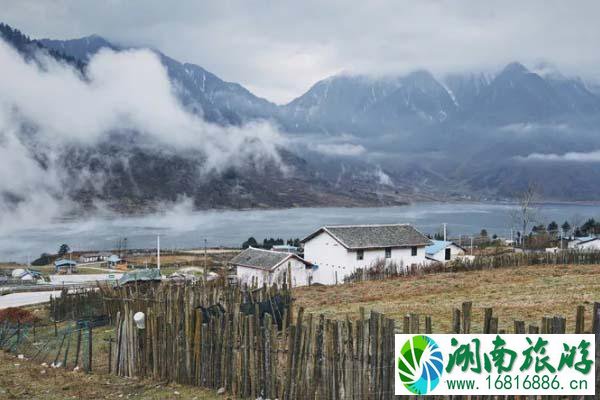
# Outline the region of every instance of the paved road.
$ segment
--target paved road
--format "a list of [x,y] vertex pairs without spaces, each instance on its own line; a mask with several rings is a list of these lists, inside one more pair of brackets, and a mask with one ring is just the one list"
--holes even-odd
[[61,293],[60,291],[46,291],[42,292],[34,292],[16,293],[0,296],[0,309],[11,307],[17,307],[41,303],[47,302],[50,300],[50,296],[59,297]]
[[120,279],[124,273],[120,272],[119,273],[99,274],[78,274],[56,275],[49,275],[50,284],[55,285],[71,284],[90,283],[94,283],[98,281],[112,281]]

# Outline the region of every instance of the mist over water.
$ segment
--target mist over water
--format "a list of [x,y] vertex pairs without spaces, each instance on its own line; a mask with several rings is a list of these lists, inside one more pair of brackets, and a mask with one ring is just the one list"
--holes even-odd
[[[508,237],[513,224],[511,214],[512,205],[500,204],[478,204],[460,203],[454,204],[423,203],[406,206],[377,208],[304,208],[269,210],[221,211],[193,211],[188,207],[176,207],[162,213],[135,217],[98,216],[81,219],[61,219],[40,225],[4,230],[0,236],[0,261],[26,261],[28,256],[34,259],[43,252],[56,252],[61,243],[67,243],[74,251],[115,249],[117,240],[127,237],[128,248],[155,248],[157,234],[161,235],[161,246],[164,250],[202,247],[206,238],[208,246],[239,247],[250,235],[261,241],[264,237],[302,238],[321,226],[332,224],[411,223],[425,233],[434,233],[440,230],[442,223],[447,223],[450,236],[478,234],[483,227],[491,234]],[[600,205],[551,204],[540,207],[540,221],[546,224],[553,220],[560,224],[566,220],[581,223],[587,218],[600,216]]]

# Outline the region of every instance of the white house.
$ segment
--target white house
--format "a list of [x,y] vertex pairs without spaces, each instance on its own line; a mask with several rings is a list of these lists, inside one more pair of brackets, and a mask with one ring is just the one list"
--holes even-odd
[[600,250],[600,238],[588,236],[589,237],[577,237],[573,240],[568,242],[568,249],[587,251],[593,251]]
[[425,248],[426,256],[429,260],[433,261],[442,262],[446,262],[454,259],[458,257],[467,254],[464,248],[450,241],[436,240],[432,240],[433,243]]
[[242,284],[261,286],[266,283],[268,287],[276,283],[280,285],[287,281],[289,282],[287,276],[289,268],[291,275],[291,282],[293,287],[300,286],[305,286],[310,284],[312,275],[312,264],[295,254],[254,248],[250,247],[233,258],[228,264],[236,268],[236,274],[238,282]]
[[407,224],[384,224],[376,225],[325,226],[303,239],[305,260],[316,265],[313,269],[313,282],[329,285],[343,282],[344,278],[352,274],[357,270],[371,267],[382,262],[389,264],[393,262],[400,266],[424,265],[426,260],[425,255],[425,247],[431,243],[429,239],[413,227]]

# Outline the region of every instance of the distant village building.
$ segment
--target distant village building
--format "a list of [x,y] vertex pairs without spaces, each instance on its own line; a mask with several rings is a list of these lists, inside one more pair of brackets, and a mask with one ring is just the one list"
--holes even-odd
[[595,237],[591,236],[585,237],[576,237],[572,240],[568,242],[568,248],[571,249],[576,250],[589,251],[600,250],[600,238]]
[[[268,286],[275,284],[281,285],[286,281],[291,283],[293,287],[310,285],[312,277],[312,264],[295,254],[249,247],[231,260],[229,264],[236,269],[236,276],[239,284],[243,284],[261,286],[265,284]],[[291,274],[291,279],[288,275],[288,269]]]
[[84,253],[80,255],[79,260],[80,263],[89,263],[106,261],[109,255],[105,253]]
[[432,240],[433,243],[425,248],[426,256],[429,260],[439,262],[446,262],[454,259],[458,257],[466,254],[466,250],[462,247],[450,241],[436,240]]
[[59,273],[72,273],[77,271],[77,262],[67,259],[59,259],[54,262],[56,272]]
[[108,257],[106,261],[107,261],[107,263],[108,267],[113,268],[117,266],[123,260],[118,256],[113,254]]
[[11,274],[11,277],[15,279],[19,279],[22,281],[36,281],[40,279],[42,279],[42,274],[40,272],[28,269],[22,268],[17,268],[19,269],[14,269]]
[[432,243],[427,237],[410,225],[406,224],[389,224],[385,225],[366,225],[326,226],[321,228],[302,240],[304,244],[304,257],[309,262],[315,264],[313,272],[313,282],[327,285],[342,283],[345,278],[358,270],[372,267],[379,263],[389,264],[394,263],[399,266],[409,266],[424,265],[426,261],[425,247]]

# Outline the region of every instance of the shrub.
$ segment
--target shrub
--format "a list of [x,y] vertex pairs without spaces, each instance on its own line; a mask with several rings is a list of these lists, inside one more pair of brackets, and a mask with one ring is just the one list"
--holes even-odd
[[0,310],[0,323],[8,322],[13,324],[20,323],[28,324],[36,322],[40,319],[30,311],[22,308],[14,307],[10,307],[5,309]]

